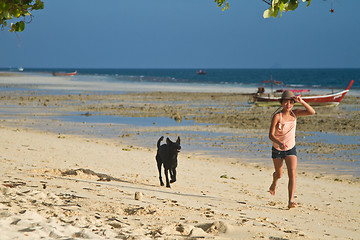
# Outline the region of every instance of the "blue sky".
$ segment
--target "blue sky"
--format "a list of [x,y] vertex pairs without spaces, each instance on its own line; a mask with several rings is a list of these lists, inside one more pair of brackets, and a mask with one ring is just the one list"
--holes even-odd
[[263,19],[262,15],[267,5],[260,0],[228,0],[231,8],[224,12],[217,8],[213,0],[106,0],[102,1],[88,0],[65,1],[61,0],[45,1],[45,9],[32,13],[36,16],[31,23],[27,25],[24,32],[18,34],[20,42],[16,36],[6,30],[0,32],[1,53],[0,67],[49,68],[57,67],[62,68],[360,68],[360,43],[359,19],[360,0],[334,0],[335,13],[330,14],[331,1],[315,0],[307,9],[302,2],[295,12],[284,13],[282,18]]

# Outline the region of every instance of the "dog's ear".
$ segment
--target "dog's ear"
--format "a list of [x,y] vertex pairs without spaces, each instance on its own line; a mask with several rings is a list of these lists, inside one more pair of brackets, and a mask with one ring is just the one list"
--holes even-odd
[[179,135],[176,141],[177,144],[180,145],[180,138]]
[[172,143],[170,139],[168,138],[166,138],[166,143],[168,144]]

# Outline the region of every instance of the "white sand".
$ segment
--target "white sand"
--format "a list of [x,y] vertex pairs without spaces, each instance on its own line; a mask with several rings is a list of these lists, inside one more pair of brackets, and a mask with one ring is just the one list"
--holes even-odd
[[[246,166],[208,157],[204,158],[196,157],[196,153],[179,155],[178,180],[171,189],[159,186],[158,176],[154,157],[156,151],[154,138],[154,149],[147,149],[125,146],[112,141],[54,134],[20,129],[0,128],[1,151],[0,156],[0,200],[0,239],[65,239],[69,238],[112,239],[116,237],[123,239],[185,239],[189,237],[200,237],[210,239],[359,239],[360,184],[315,177],[299,173],[296,195],[298,208],[287,210],[287,176],[280,180],[276,196],[271,196],[267,191],[271,181],[272,170],[257,166]],[[102,178],[112,177],[111,181],[96,181],[100,178],[88,170],[103,174]],[[73,171],[68,175],[61,175],[67,170],[86,169],[77,171],[78,175]],[[142,200],[135,200],[135,192],[142,192]]]

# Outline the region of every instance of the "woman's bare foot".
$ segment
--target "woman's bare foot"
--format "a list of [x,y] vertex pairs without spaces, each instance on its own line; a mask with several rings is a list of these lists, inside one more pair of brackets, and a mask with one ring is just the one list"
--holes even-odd
[[271,195],[275,195],[276,186],[277,185],[273,182],[270,187],[269,190],[269,191]]
[[298,205],[294,202],[291,202],[291,200],[288,205],[288,209],[294,208]]

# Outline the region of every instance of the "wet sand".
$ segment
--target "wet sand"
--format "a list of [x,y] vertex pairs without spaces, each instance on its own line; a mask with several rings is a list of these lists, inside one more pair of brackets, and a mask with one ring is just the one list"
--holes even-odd
[[[38,90],[32,91],[4,91],[1,100],[3,104],[3,116],[8,118],[6,124],[37,128],[57,132],[70,133],[69,129],[77,129],[72,133],[78,134],[82,133],[100,135],[111,138],[127,138],[129,143],[146,147],[152,147],[159,136],[168,133],[175,138],[179,135],[186,141],[187,145],[185,149],[203,150],[208,147],[210,155],[219,149],[218,154],[224,155],[228,157],[249,156],[266,159],[267,166],[271,166],[271,161],[268,161],[271,142],[267,139],[267,135],[272,113],[278,108],[274,107],[256,107],[248,102],[252,95],[240,93],[202,93],[180,92],[144,92],[115,94],[104,92],[85,92],[74,94],[64,94],[48,95]],[[360,97],[348,95],[338,107],[316,107],[316,115],[298,118],[297,133],[297,144],[302,152],[302,156],[310,168],[323,174],[330,173],[341,173],[336,169],[342,169],[343,165],[354,172],[348,173],[345,168],[343,175],[352,175],[355,179],[360,176],[359,167],[352,167],[358,163],[360,151],[359,141],[360,131]],[[127,126],[123,125],[119,119],[119,127],[115,123],[106,125],[93,123],[94,119],[105,119],[104,124],[109,116],[118,117],[129,117]],[[63,115],[68,115],[67,119],[77,121],[84,124],[65,127],[68,122],[51,121],[44,124],[45,119],[59,119]],[[166,127],[160,123],[166,119],[172,119],[173,123]],[[143,126],[136,125],[136,117],[148,123]],[[336,141],[324,141],[332,138]],[[347,136],[347,140],[339,140]]]

